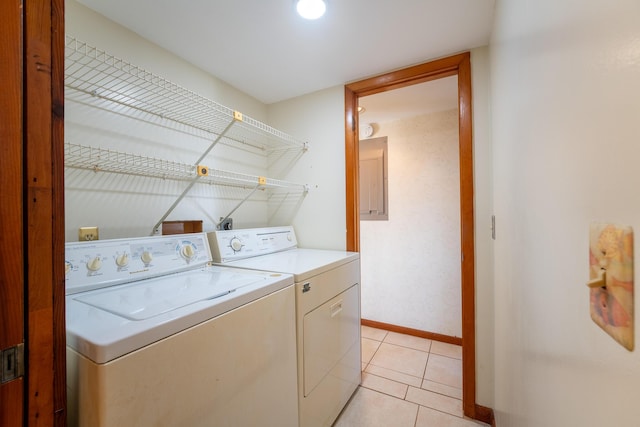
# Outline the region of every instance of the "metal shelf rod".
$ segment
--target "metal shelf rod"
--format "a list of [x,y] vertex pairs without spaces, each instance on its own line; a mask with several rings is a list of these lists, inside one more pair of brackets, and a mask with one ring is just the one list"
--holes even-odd
[[169,215],[182,200],[194,185],[201,177],[200,175],[196,175],[194,178],[184,190],[181,194],[174,202],[160,219],[154,226],[150,235],[152,236],[157,234],[159,228],[162,223]]
[[221,224],[225,222],[230,216],[252,196],[261,186],[260,183],[253,188],[253,190],[242,200],[224,217],[216,224],[216,229],[220,229]]
[[[159,228],[162,223],[171,213],[188,193],[197,181],[202,177],[198,173],[191,181],[185,189],[168,209],[154,226],[151,233],[152,236],[157,234]],[[235,117],[217,137],[193,165],[195,169],[208,154],[233,125],[236,121]],[[245,199],[240,203],[244,203]],[[253,194],[252,190],[251,194]]]

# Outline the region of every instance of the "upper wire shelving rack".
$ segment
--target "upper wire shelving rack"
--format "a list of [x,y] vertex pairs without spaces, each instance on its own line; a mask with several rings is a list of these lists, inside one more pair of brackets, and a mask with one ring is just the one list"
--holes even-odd
[[301,153],[307,151],[308,145],[283,132],[213,101],[148,71],[67,35],[65,42],[65,88],[93,99],[105,101],[182,125],[204,132],[212,142],[192,166],[154,158],[73,144],[65,143],[65,167],[178,180],[190,183],[153,228],[155,233],[161,223],[185,196],[196,182],[248,188],[252,190],[227,216],[231,214],[258,189],[288,189],[306,194],[308,186],[264,177],[214,170],[203,175],[196,172],[201,163],[219,141],[233,147],[251,150],[265,156],[273,155],[282,156],[282,152],[297,151]]
[[[251,147],[267,154],[271,151],[294,149],[307,150],[307,143],[243,114],[238,121],[238,112],[209,99],[146,70],[114,56],[67,35],[65,46],[65,84],[66,88],[173,121],[221,137],[225,143],[243,148]],[[225,131],[230,122],[234,125]]]

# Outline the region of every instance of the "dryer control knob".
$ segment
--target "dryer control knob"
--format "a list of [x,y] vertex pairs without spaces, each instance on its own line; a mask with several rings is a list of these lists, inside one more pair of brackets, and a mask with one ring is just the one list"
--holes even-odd
[[142,260],[144,264],[148,264],[153,260],[153,256],[151,252],[147,251],[144,251],[141,256],[141,260]]
[[102,266],[102,261],[99,257],[95,257],[87,262],[87,269],[90,271],[95,272],[99,270]]
[[65,261],[65,275],[69,274],[72,268],[72,264],[68,261]]
[[115,261],[117,266],[120,267],[124,267],[128,266],[129,262],[129,258],[128,254],[125,253],[118,256],[117,257]]
[[240,251],[243,245],[242,244],[241,240],[236,237],[233,237],[230,242],[230,247],[234,250],[232,251],[236,252]]
[[195,249],[194,249],[193,245],[189,244],[185,244],[181,249],[181,254],[186,260],[190,260],[195,257],[196,253]]

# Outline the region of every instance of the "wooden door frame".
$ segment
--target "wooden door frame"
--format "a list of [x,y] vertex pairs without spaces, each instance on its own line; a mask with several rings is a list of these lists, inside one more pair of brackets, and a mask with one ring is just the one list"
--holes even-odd
[[24,236],[25,251],[26,335],[26,420],[28,425],[66,425],[66,356],[64,241],[64,0],[23,0],[24,24],[24,75],[25,79],[23,153],[24,210],[25,225]]
[[0,225],[2,235],[0,269],[2,273],[0,295],[4,305],[0,311],[0,348],[24,342],[24,376],[0,386],[0,424],[8,426],[64,426],[66,422],[66,376],[64,246],[64,149],[63,141],[64,73],[64,0],[3,2],[0,31],[3,41],[0,70],[6,90],[0,103],[4,107],[1,119],[2,153],[0,177],[3,184]]
[[476,405],[475,346],[475,260],[474,237],[474,198],[472,126],[472,114],[470,52],[460,54],[440,59],[345,85],[345,137],[347,250],[359,252],[360,240],[359,207],[359,146],[357,105],[359,97],[366,96],[454,75],[458,75],[459,137],[461,248],[461,272],[463,380],[463,394],[462,398],[464,415],[481,420],[486,417],[486,408]]
[[[0,129],[0,180],[3,184],[0,200],[0,232],[5,243],[0,248],[0,301],[3,305],[0,309],[0,351],[24,343],[24,272],[23,263],[24,257],[23,226],[22,145],[23,101],[22,51],[21,47],[22,33],[22,10],[20,2],[1,2],[0,7],[0,27],[3,43],[0,49],[0,76],[2,76],[4,90],[0,100],[0,109],[2,113]],[[10,427],[23,425],[24,389],[24,378],[20,377],[14,380],[0,383],[0,425]]]

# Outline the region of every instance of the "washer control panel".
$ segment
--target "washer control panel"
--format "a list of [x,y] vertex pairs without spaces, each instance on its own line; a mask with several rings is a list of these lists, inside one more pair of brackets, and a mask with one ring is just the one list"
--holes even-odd
[[207,234],[212,253],[213,261],[217,263],[223,263],[278,252],[297,247],[297,240],[292,226],[283,226],[281,227],[275,227],[229,230],[217,230]]
[[70,294],[182,271],[203,266],[211,261],[211,254],[205,233],[188,234],[79,242],[73,242],[65,244],[65,270],[66,294]]

